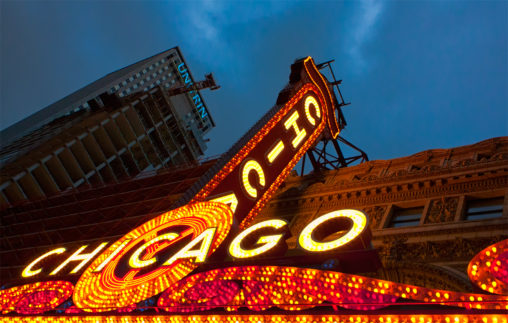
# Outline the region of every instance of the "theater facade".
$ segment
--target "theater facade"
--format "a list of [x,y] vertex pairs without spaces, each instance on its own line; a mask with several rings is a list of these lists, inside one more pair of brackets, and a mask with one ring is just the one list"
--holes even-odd
[[336,99],[328,83],[310,57],[296,61],[291,67],[289,84],[279,95],[275,106],[222,157],[193,167],[175,169],[114,184],[76,191],[3,210],[1,266],[2,288],[0,292],[1,322],[213,322],[222,321],[241,322],[507,322],[508,297],[508,137],[493,138],[471,145],[449,149],[434,149],[391,160],[365,162],[360,165],[299,176],[292,170],[308,149],[323,137],[336,138],[341,129],[335,110]]

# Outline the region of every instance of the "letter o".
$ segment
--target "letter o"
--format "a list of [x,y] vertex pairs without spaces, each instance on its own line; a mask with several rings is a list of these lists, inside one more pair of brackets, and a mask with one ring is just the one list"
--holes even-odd
[[[304,228],[300,234],[299,239],[299,245],[305,250],[313,252],[322,252],[332,250],[342,246],[351,241],[363,232],[366,227],[367,221],[367,217],[360,211],[348,209],[330,212],[315,219]],[[318,226],[327,221],[334,218],[339,218],[342,217],[348,218],[353,221],[353,226],[346,234],[335,240],[327,242],[321,242],[315,241],[312,237],[313,232]]]

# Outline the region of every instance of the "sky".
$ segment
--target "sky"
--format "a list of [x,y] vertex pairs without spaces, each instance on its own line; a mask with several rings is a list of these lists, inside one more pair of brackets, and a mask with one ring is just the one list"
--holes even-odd
[[200,80],[208,72],[212,72],[222,89],[201,91],[217,127],[208,134],[208,156],[223,153],[274,105],[278,93],[288,81],[290,66],[296,58],[312,56],[317,63],[334,59],[333,67],[337,78],[343,80],[341,88],[344,99],[352,104],[343,108],[348,125],[340,135],[366,151],[371,160],[401,157],[429,149],[446,148],[470,144],[494,137],[508,135],[508,1],[167,1],[20,1],[0,0],[0,128],[5,128],[99,78],[113,71],[175,46],[180,47],[195,78]]

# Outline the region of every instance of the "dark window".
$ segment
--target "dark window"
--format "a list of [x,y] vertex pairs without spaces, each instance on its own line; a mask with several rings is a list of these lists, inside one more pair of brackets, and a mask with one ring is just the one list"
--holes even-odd
[[472,200],[467,202],[467,208],[466,213],[465,220],[480,220],[501,217],[503,212],[503,197],[498,197],[500,198],[482,199]]
[[423,207],[407,208],[401,208],[395,207],[393,213],[389,227],[398,227],[415,226],[419,225],[420,221],[423,211]]

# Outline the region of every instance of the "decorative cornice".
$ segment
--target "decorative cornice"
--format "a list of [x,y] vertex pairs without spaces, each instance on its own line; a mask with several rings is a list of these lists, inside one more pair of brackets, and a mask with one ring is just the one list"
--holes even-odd
[[458,195],[481,191],[487,191],[499,189],[504,189],[508,187],[508,177],[503,174],[496,177],[465,182],[453,183],[449,183],[445,180],[437,181],[434,184],[421,181],[410,186],[408,185],[395,184],[381,188],[371,189],[367,189],[347,191],[342,187],[333,191],[322,189],[320,194],[311,195],[307,192],[303,193],[303,197],[299,196],[295,196],[291,198],[277,199],[272,200],[267,210],[268,211],[272,208],[283,207],[286,209],[298,208],[300,210],[312,209],[318,207],[327,208],[340,208],[358,206],[366,206],[421,199]]
[[[456,222],[444,224],[429,224],[420,226],[397,228],[384,228],[373,231],[373,240],[386,240],[403,239],[410,240],[420,238],[430,239],[429,237],[434,235],[445,236],[448,240],[457,236],[466,236],[469,232],[480,238],[483,236],[478,236],[479,231],[487,233],[487,235],[491,236],[496,232],[500,233],[504,232],[506,227],[508,227],[508,219],[504,218],[498,218],[494,219],[485,220],[481,222],[477,221],[473,222]],[[506,234],[501,234],[498,238],[501,240],[508,238],[508,233]]]
[[346,192],[356,190],[374,193],[388,189],[393,183],[409,188],[422,186],[426,187],[438,186],[443,182],[454,182],[469,181],[477,177],[484,178],[506,176],[508,172],[508,137],[501,137],[487,140],[473,145],[444,150],[442,149],[425,151],[411,156],[388,160],[381,160],[371,161],[355,166],[333,170],[325,171],[319,174],[311,174],[301,177],[295,176],[289,177],[286,181],[286,188],[273,200],[283,200],[295,198],[301,195],[312,196],[321,196],[330,193]]

